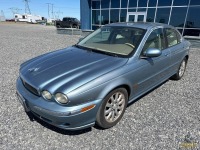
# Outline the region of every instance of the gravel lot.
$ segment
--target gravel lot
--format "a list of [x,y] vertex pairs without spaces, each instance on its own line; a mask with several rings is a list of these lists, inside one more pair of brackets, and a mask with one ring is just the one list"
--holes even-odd
[[128,107],[121,121],[113,128],[105,130],[101,130],[95,127],[80,131],[75,132],[58,129],[40,121],[30,121],[16,97],[15,94],[16,89],[15,84],[18,74],[19,65],[23,62],[31,58],[56,49],[61,49],[74,44],[78,41],[79,36],[74,36],[57,34],[54,27],[49,27],[36,25],[18,24],[12,24],[0,23],[0,108],[0,149],[17,149],[21,150],[26,149],[32,149],[41,150],[48,149],[53,150],[58,149],[75,150],[80,149],[84,150],[91,149],[116,149],[151,150],[166,150],[189,149],[200,149],[200,58],[200,49],[197,48],[200,44],[196,41],[190,52],[190,57],[186,73],[183,79],[179,81],[168,81],[150,93],[146,95]]

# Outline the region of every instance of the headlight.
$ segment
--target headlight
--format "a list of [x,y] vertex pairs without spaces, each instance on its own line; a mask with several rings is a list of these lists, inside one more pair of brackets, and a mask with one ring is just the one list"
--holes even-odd
[[44,99],[50,100],[52,97],[51,93],[47,91],[42,91],[42,95]]
[[55,99],[58,103],[65,104],[69,101],[68,100],[67,96],[61,93],[57,93],[56,95],[55,93]]

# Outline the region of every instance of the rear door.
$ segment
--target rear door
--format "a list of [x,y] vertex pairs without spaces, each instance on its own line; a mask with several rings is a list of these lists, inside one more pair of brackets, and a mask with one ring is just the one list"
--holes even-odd
[[169,28],[167,28],[164,30],[165,32],[167,44],[167,46],[169,50],[171,53],[171,59],[170,63],[171,61],[170,67],[171,65],[171,71],[172,73],[176,72],[185,54],[184,47],[186,46],[182,43],[181,42],[181,36],[175,29]]

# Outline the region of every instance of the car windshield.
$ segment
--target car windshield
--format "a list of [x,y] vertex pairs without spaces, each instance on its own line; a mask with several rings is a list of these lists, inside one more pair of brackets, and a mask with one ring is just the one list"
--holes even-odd
[[105,26],[103,27],[98,29],[89,35],[77,44],[77,46],[82,46],[83,48],[87,48],[98,51],[99,52],[114,54],[118,55],[127,56],[132,53],[136,50],[146,30],[132,27]]

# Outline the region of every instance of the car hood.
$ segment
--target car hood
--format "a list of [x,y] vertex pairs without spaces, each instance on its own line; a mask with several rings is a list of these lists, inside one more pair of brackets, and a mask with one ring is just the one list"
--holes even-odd
[[39,90],[48,90],[51,92],[63,91],[67,93],[93,80],[98,77],[124,65],[127,62],[128,58],[124,58],[116,57],[98,53],[80,49],[75,47],[70,47],[65,49],[49,53],[32,59],[22,64],[20,70],[20,75],[22,79],[34,87]]

